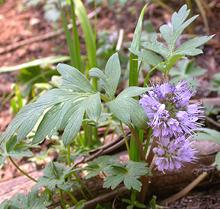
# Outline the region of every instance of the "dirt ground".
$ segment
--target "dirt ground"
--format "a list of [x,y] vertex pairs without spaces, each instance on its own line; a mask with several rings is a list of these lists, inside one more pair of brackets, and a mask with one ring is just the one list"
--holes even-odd
[[[0,52],[4,51],[5,47],[33,37],[41,36],[55,30],[51,23],[47,22],[43,17],[42,5],[34,8],[26,8],[25,4],[25,0],[6,0],[4,4],[0,5],[0,26],[1,30],[0,37]],[[36,58],[47,57],[53,55],[62,55],[67,54],[67,49],[64,35],[60,35],[52,39],[23,46],[9,52],[4,53],[0,53],[0,67],[5,66],[12,66],[36,59]],[[111,9],[103,7],[98,16],[97,26],[98,30],[119,31],[119,29],[125,29],[125,40],[131,40],[134,28],[136,22],[143,4],[141,1],[136,1],[132,2],[128,2],[124,10],[117,6]],[[220,72],[220,20],[220,0],[210,0],[207,2],[212,2],[210,11],[207,11],[207,15],[209,24],[210,34],[216,34],[215,38],[206,45],[204,49],[205,53],[197,59],[198,63],[207,70],[207,74],[203,76],[201,80],[205,86],[214,73]],[[220,192],[219,188],[217,188],[204,191],[197,191],[190,194],[173,204],[169,209],[220,209]],[[8,73],[6,74],[0,74],[0,133],[4,130],[12,118],[8,103],[2,106],[2,99],[4,95],[11,92],[11,86],[16,78],[16,73]],[[152,4],[148,9],[146,17],[150,19],[156,28],[164,22],[169,20],[170,14],[163,9]],[[8,179],[21,175],[9,164],[8,167],[0,171],[0,181],[4,181]],[[199,34],[206,34],[201,16],[194,26],[194,33]],[[31,170],[36,169],[25,164],[25,162],[20,162],[23,163],[27,170]],[[195,14],[199,13],[197,9],[193,8]]]

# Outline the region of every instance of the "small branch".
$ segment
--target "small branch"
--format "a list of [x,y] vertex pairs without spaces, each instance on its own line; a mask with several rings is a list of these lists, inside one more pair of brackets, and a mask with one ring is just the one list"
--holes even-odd
[[12,163],[17,169],[18,170],[25,176],[31,180],[35,182],[37,182],[37,180],[32,177],[27,173],[20,168],[13,159],[9,156],[9,159]]
[[162,204],[167,205],[185,196],[186,195],[193,189],[203,180],[207,177],[208,173],[206,172],[204,172],[201,174],[194,180],[182,190],[181,191],[166,199],[162,202]]

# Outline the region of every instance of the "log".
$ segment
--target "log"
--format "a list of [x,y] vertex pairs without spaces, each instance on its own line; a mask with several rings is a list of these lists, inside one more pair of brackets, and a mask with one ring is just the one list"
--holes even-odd
[[[173,172],[166,173],[166,174],[156,171],[154,175],[151,179],[151,185],[150,189],[151,193],[156,195],[160,198],[164,198],[174,193],[179,191],[196,178],[200,174],[205,171],[209,173],[208,177],[202,182],[199,186],[203,187],[208,185],[209,186],[216,184],[220,184],[220,172],[216,170],[213,166],[209,166],[214,162],[215,155],[220,149],[220,145],[214,143],[209,141],[199,141],[194,143],[194,146],[197,147],[199,153],[197,162],[193,164],[188,164],[184,166],[181,170]],[[29,192],[35,183],[23,176],[21,176],[16,178],[0,183],[0,203],[7,199],[11,198],[14,194],[21,193],[25,193]],[[112,191],[111,190],[102,188],[103,182],[103,178],[100,176],[98,176],[93,178],[86,181],[85,182],[91,193],[96,195],[92,198],[96,199],[99,195],[103,195],[107,196],[109,201],[109,195],[106,194]],[[128,161],[128,154],[125,151],[117,153],[117,155],[121,161]],[[37,178],[42,177],[42,171],[37,171],[30,174]],[[77,199],[82,199],[80,192],[76,192]],[[91,200],[90,200],[88,204],[90,208],[92,208],[91,204],[96,202]],[[127,191],[124,189],[120,189],[121,193]],[[113,197],[118,193],[114,193]]]

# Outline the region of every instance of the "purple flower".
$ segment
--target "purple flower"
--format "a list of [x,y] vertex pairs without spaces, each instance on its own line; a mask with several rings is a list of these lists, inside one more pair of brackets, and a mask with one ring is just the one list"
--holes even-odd
[[158,170],[163,172],[166,170],[171,171],[180,169],[183,165],[183,163],[189,163],[195,161],[196,157],[195,158],[196,151],[192,148],[191,143],[190,141],[183,136],[171,140],[168,138],[163,138],[159,139],[158,143],[158,147],[153,148],[153,153],[154,151],[156,157],[155,161],[155,165],[156,165]]
[[152,127],[153,131],[153,135],[156,137],[177,137],[186,133],[190,134],[198,128],[201,124],[197,122],[199,119],[203,118],[203,112],[200,104],[189,104],[190,98],[194,95],[194,91],[190,89],[186,81],[182,81],[175,86],[169,83],[165,83],[161,85],[157,85],[151,90],[146,93],[140,100],[140,104],[143,108],[149,120],[148,124]]

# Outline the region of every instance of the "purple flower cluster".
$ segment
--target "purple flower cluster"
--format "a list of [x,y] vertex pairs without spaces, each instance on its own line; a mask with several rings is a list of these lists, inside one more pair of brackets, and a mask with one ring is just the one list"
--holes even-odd
[[147,116],[149,120],[148,124],[152,127],[153,131],[153,135],[158,139],[158,146],[153,150],[157,157],[155,162],[157,166],[158,170],[164,171],[165,170],[172,170],[181,168],[182,164],[185,162],[192,162],[195,158],[195,151],[191,147],[190,140],[185,138],[194,132],[201,124],[197,121],[203,118],[203,114],[202,107],[198,104],[190,104],[189,101],[194,93],[188,85],[186,81],[182,81],[175,86],[169,83],[164,83],[164,84],[155,86],[152,90],[148,91],[140,100],[140,104],[144,109]]

